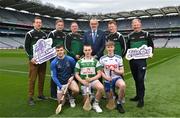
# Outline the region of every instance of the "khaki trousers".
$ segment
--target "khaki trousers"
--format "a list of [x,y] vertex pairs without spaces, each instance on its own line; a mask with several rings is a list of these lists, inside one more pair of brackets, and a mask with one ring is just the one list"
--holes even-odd
[[29,97],[33,97],[34,95],[35,84],[37,76],[38,76],[38,94],[39,96],[43,96],[44,80],[45,80],[46,68],[46,62],[41,64],[38,64],[36,65],[31,62],[29,62],[29,82],[28,95]]

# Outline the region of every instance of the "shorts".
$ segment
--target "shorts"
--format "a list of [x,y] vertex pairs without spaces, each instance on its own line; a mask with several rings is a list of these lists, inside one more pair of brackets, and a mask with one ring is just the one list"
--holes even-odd
[[90,95],[91,93],[92,95],[92,88],[95,83],[99,81],[100,80],[95,80],[91,82],[90,83],[89,87],[82,85],[81,84],[81,88],[82,94],[83,96],[87,94],[88,91]]
[[62,93],[62,89],[66,88],[64,87],[68,85],[67,84],[63,84],[65,85],[62,85],[61,90],[57,85],[57,93]]
[[105,81],[104,84],[105,88],[105,92],[110,92],[111,89],[114,93],[115,91],[115,85],[117,80],[122,79],[124,79],[122,77],[118,77],[113,79],[112,79],[111,83],[110,81]]

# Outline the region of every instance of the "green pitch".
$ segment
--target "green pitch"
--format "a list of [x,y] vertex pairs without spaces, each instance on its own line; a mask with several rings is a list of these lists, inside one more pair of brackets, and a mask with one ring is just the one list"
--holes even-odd
[[[135,95],[134,82],[131,76],[128,64],[126,60],[124,61],[125,65],[126,74],[125,79],[127,85],[126,92],[126,101],[125,106],[126,114],[119,114],[116,110],[110,111],[105,108],[106,103],[104,99],[100,103],[103,109],[103,113],[98,114],[93,111],[87,112],[83,111],[81,102],[82,100],[81,96],[78,96],[76,103],[77,105],[74,109],[69,107],[69,103],[63,106],[62,113],[58,115],[59,117],[63,116],[70,117],[128,117],[140,117],[151,116],[176,117],[180,116],[180,69],[180,49],[171,49],[164,48],[160,49],[156,49],[154,55],[153,59],[148,59],[148,71],[146,77],[146,88],[145,103],[145,107],[141,109],[136,107],[136,103],[128,101],[129,99]],[[56,101],[51,100],[43,101],[36,101],[36,106],[29,106],[27,103],[28,72],[28,61],[26,55],[23,50],[0,50],[0,112],[0,117],[30,117],[34,116],[39,117],[46,117],[57,116],[54,115],[57,104]],[[50,76],[49,67],[48,65],[44,94],[49,97],[49,91]],[[35,100],[37,95],[37,88],[35,92],[36,93]]]

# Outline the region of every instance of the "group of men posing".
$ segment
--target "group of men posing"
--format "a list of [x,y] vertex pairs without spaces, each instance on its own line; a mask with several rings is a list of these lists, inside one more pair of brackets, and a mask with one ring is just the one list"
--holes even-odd
[[[134,48],[138,48],[144,45],[150,46],[154,48],[152,39],[148,32],[141,30],[141,23],[140,19],[132,19],[132,27],[133,31],[128,36],[127,40],[125,40],[122,34],[117,31],[117,25],[115,21],[108,21],[108,29],[109,33],[107,34],[100,30],[98,30],[98,20],[94,18],[90,20],[90,31],[85,32],[83,36],[78,32],[78,25],[76,22],[72,22],[70,28],[72,32],[67,34],[63,32],[64,26],[63,20],[56,20],[56,29],[50,32],[48,36],[41,30],[42,25],[42,21],[40,17],[36,17],[33,22],[34,29],[26,33],[25,42],[25,49],[28,55],[29,59],[29,97],[28,102],[30,105],[34,105],[34,98],[33,100],[34,93],[35,81],[38,75],[38,99],[45,100],[46,98],[43,94],[43,89],[45,76],[46,66],[46,62],[42,64],[36,64],[36,61],[33,57],[33,45],[40,39],[52,38],[53,42],[52,47],[56,47],[57,57],[50,60],[51,64],[51,98],[57,99],[59,104],[61,101],[61,97],[63,96],[65,88],[68,86],[69,91],[68,93],[70,105],[71,107],[75,107],[75,97],[79,92],[81,87],[83,98],[84,103],[87,97],[87,88],[90,88],[90,92],[92,95],[95,94],[92,103],[92,108],[98,113],[102,112],[99,102],[104,92],[108,100],[112,98],[116,99],[117,105],[117,110],[121,113],[125,112],[123,105],[124,101],[126,84],[125,85],[123,74],[124,76],[123,57],[125,56],[127,49]],[[132,101],[137,101],[137,107],[144,107],[144,95],[145,91],[144,80],[146,69],[146,59],[133,59],[129,61],[132,74],[135,81],[136,91],[136,96],[130,99]],[[79,87],[78,83],[82,84]],[[110,95],[112,91],[113,96]],[[118,90],[114,89],[117,88]]]

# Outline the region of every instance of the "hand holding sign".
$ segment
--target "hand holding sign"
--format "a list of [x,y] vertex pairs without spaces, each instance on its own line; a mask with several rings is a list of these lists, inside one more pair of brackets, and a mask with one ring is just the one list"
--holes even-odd
[[46,39],[39,39],[35,45],[33,45],[33,59],[32,61],[37,64],[40,64],[45,62],[55,57],[56,55],[56,51],[54,46],[53,48],[51,47],[52,43],[52,39],[50,38]]
[[142,46],[138,48],[134,48],[128,49],[126,56],[127,61],[128,60],[135,59],[145,59],[153,56],[152,49],[152,47],[147,47],[146,45],[142,45]]
[[36,60],[33,58],[32,57],[31,61],[33,64],[37,64]]

